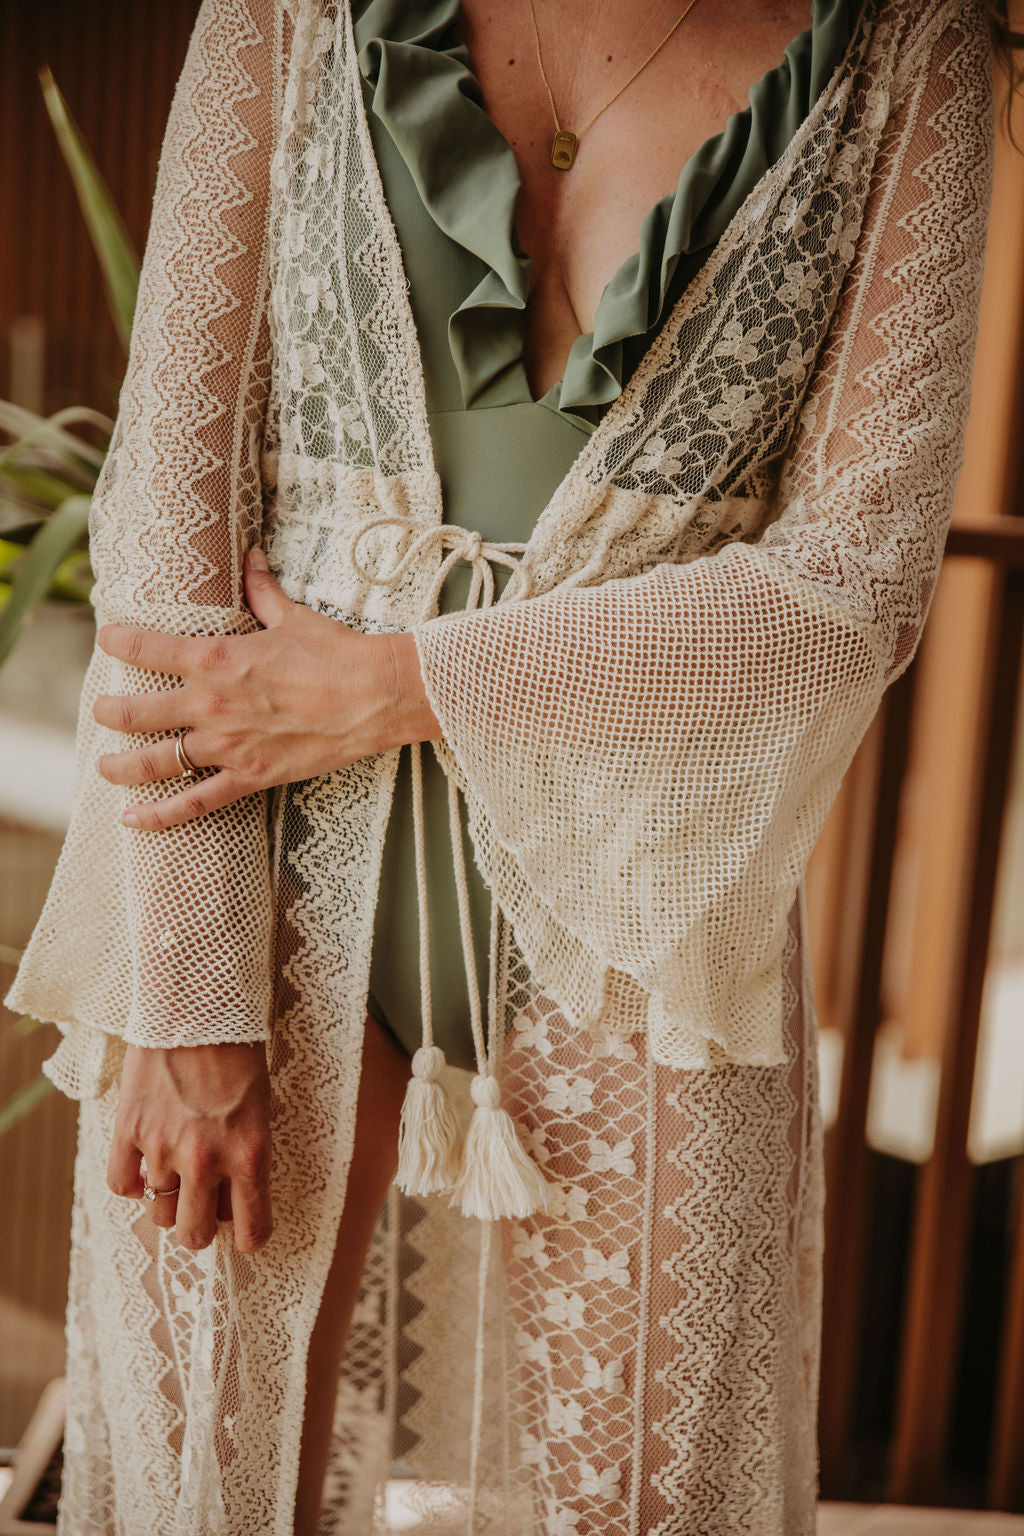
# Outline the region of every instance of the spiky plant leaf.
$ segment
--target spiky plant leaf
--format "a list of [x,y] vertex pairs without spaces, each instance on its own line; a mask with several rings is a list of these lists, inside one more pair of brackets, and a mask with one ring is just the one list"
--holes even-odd
[[41,450],[74,467],[87,466],[98,473],[106,455],[106,444],[100,448],[69,428],[73,426],[88,426],[97,429],[105,439],[109,439],[114,423],[100,412],[84,407],[68,407],[47,418],[9,401],[0,400],[0,429],[13,440],[0,451],[0,461],[31,450]]
[[40,1100],[46,1096],[54,1087],[53,1083],[43,1075],[39,1074],[15,1092],[0,1108],[0,1136],[7,1131],[30,1112]]
[[118,210],[50,70],[45,67],[39,71],[44,99],[64,157],[71,174],[80,206],[102,269],[110,311],[123,346],[127,353],[137,294],[139,260]]
[[23,556],[18,574],[10,588],[10,595],[0,615],[0,666],[5,661],[20,633],[26,618],[46,596],[57,570],[65,558],[86,533],[90,506],[89,497],[73,496],[66,499],[42,526]]

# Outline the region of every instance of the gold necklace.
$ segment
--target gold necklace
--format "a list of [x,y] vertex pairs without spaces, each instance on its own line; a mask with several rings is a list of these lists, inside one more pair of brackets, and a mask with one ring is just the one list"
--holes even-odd
[[574,163],[580,139],[600,116],[610,107],[646,67],[674,33],[697,0],[690,0],[681,14],[658,44],[625,82],[577,134],[561,127],[551,88],[543,64],[540,39],[533,0],[528,0],[535,38],[538,66],[550,103],[556,131],[552,143],[550,157],[552,165],[559,170],[568,171]]

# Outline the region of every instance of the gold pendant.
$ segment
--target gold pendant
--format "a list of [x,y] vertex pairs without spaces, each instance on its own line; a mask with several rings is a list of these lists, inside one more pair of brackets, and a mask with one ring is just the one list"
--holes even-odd
[[553,139],[550,158],[553,166],[557,169],[564,171],[569,170],[573,165],[577,151],[578,139],[576,135],[571,132],[562,130],[556,133]]

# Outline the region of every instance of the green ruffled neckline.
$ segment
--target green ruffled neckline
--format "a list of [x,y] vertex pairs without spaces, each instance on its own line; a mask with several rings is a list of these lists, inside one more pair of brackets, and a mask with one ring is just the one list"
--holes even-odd
[[[353,0],[359,67],[372,93],[372,111],[389,132],[432,219],[443,232],[486,265],[485,273],[448,318],[449,344],[467,409],[532,401],[523,359],[524,315],[533,264],[518,240],[513,215],[521,180],[513,148],[486,113],[467,49],[456,36],[461,0],[432,0],[415,5],[403,0]],[[650,208],[641,230],[638,251],[621,265],[601,294],[593,331],[576,338],[563,375],[538,402],[554,410],[578,415],[593,426],[620,392],[647,345],[647,336],[673,304],[753,187],[780,155],[847,52],[861,0],[812,0],[812,25],[792,39],[782,60],[750,87],[748,106],[730,117],[722,130],[708,138],[684,166],[675,190]]]

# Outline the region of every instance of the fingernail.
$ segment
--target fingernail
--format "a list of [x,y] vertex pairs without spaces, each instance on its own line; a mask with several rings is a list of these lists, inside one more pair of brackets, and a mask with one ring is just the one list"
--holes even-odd
[[248,550],[246,558],[250,566],[259,570],[269,570],[269,565],[265,555],[262,550],[257,546],[253,546]]
[[121,819],[124,825],[132,827],[139,827],[139,816],[134,812],[130,810],[123,813]]

